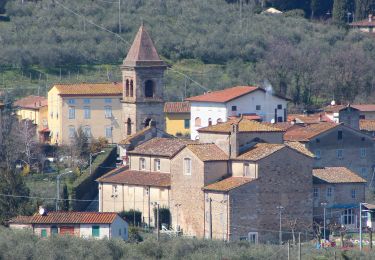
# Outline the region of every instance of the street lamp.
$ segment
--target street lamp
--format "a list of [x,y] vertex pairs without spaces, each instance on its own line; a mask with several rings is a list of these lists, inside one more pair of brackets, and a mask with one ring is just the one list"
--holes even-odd
[[156,221],[157,229],[157,241],[159,241],[160,234],[159,225],[159,212],[160,206],[157,202],[153,202],[150,204],[157,207]]
[[59,209],[60,192],[60,177],[67,174],[72,173],[72,171],[70,170],[67,172],[62,173],[58,175],[57,174],[56,183],[56,188],[57,186],[56,193],[56,203],[55,208],[56,206],[56,211],[60,210]]
[[322,202],[321,205],[322,206],[324,207],[324,221],[323,225],[324,223],[324,228],[323,232],[324,236],[324,241],[326,241],[326,206],[329,204],[325,202]]
[[102,151],[94,153],[90,153],[89,165],[90,175],[91,177],[92,171],[92,157],[99,154],[104,153],[106,152],[103,150]]
[[281,246],[282,244],[282,220],[281,222],[282,218],[282,210],[284,210],[284,207],[280,205],[280,206],[275,207],[279,210],[279,242]]

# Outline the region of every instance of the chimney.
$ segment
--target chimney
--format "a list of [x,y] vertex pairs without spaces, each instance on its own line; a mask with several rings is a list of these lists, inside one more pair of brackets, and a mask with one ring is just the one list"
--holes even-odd
[[236,158],[239,154],[239,139],[238,141],[239,124],[242,119],[242,116],[241,119],[239,121],[232,124],[231,124],[230,143],[230,157],[232,158]]
[[39,215],[43,216],[47,215],[47,211],[43,206],[39,206],[39,211],[38,209]]
[[371,22],[372,22],[372,14],[369,14],[368,18],[369,16],[368,21]]

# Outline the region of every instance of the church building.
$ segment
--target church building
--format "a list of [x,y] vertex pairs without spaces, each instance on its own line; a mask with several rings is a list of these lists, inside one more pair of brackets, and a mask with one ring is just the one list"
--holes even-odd
[[166,63],[161,60],[151,39],[143,24],[139,29],[132,45],[128,53],[121,66],[123,85],[123,113],[122,117],[124,121],[124,135],[128,136],[133,134],[152,124],[163,131],[165,128],[163,91],[164,85],[163,80],[164,72],[167,67]]

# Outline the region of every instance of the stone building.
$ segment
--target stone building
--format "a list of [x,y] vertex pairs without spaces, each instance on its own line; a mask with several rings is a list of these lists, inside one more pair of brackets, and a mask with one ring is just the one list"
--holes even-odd
[[287,142],[300,142],[315,155],[314,167],[345,167],[355,172],[365,179],[371,180],[373,174],[375,159],[374,139],[370,136],[343,124],[330,123],[326,122],[321,122],[316,124],[311,124],[303,127],[287,130],[284,136],[284,140]]
[[357,228],[359,223],[359,204],[365,202],[365,198],[366,180],[344,167],[325,167],[323,168],[318,168],[313,170],[313,190],[314,220],[319,223],[323,222],[324,214],[324,206],[326,209],[326,217],[331,225],[345,226],[349,229]]
[[123,83],[123,115],[125,134],[131,135],[148,126],[151,121],[155,122],[157,128],[165,130],[164,107],[164,98],[163,94],[164,84],[163,82],[164,72],[167,67],[164,61],[161,60],[151,39],[143,24],[138,31],[128,53],[121,66]]
[[128,167],[124,167],[111,171],[97,180],[99,183],[99,212],[126,211],[133,209],[142,212],[143,222],[150,226],[154,226],[153,210],[155,206],[151,203],[157,203],[162,207],[171,208],[170,202],[171,170],[170,160],[174,155],[192,141],[183,139],[171,138],[165,138],[155,137],[139,145],[133,150],[128,152]]
[[[185,234],[200,237],[229,240],[249,239],[253,242],[262,241],[277,241],[277,235],[266,230],[279,230],[279,220],[277,206],[283,206],[288,218],[297,219],[297,229],[304,229],[312,223],[312,165],[313,161],[312,154],[302,147],[298,149],[282,144],[257,143],[250,147],[235,158],[229,159],[227,154],[214,144],[196,144],[188,145],[173,158],[171,169],[171,190],[172,204],[179,206],[172,211],[173,226],[178,226]],[[287,226],[285,218],[282,225]]]

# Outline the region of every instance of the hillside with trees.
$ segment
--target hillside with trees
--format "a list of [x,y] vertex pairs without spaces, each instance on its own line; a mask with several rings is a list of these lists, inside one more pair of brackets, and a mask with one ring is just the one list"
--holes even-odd
[[[199,94],[204,91],[218,89],[238,84],[271,84],[277,93],[288,96],[297,106],[309,108],[335,99],[339,102],[372,101],[375,79],[375,43],[373,37],[349,30],[343,25],[345,13],[349,10],[360,17],[366,17],[373,7],[373,1],[349,0],[323,1],[319,0],[293,1],[231,1],[217,0],[197,1],[158,0],[152,1],[134,0],[120,1],[85,0],[81,1],[69,0],[8,0],[3,9],[6,19],[0,21],[0,88],[23,89],[22,94],[34,93],[42,87],[46,90],[53,82],[67,80],[74,81],[121,80],[119,67],[140,24],[144,22],[162,56],[172,67],[166,74],[166,97],[170,100],[180,100],[187,96]],[[287,12],[283,15],[269,15],[261,13],[262,5],[275,7]],[[334,18],[326,17],[327,11]],[[306,19],[314,16],[314,20]]]

